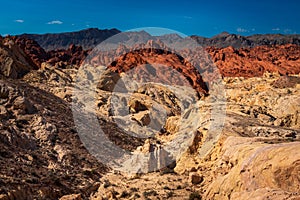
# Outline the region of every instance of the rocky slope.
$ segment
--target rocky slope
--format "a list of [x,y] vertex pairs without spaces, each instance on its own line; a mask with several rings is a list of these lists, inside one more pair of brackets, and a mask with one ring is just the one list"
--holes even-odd
[[[214,123],[223,120],[213,113],[223,108],[212,87],[205,88],[207,77],[194,71],[192,65],[181,57],[170,52],[151,48],[126,53],[110,62],[107,73],[103,73],[95,90],[93,102],[95,106],[97,119],[105,135],[117,146],[132,152],[133,156],[126,164],[135,166],[136,174],[128,174],[123,171],[111,170],[105,164],[114,156],[103,158],[100,163],[96,154],[90,154],[75,126],[70,104],[80,99],[88,99],[88,93],[82,93],[74,97],[73,93],[78,69],[88,52],[79,47],[71,45],[68,49],[45,52],[34,41],[8,37],[1,38],[0,125],[0,199],[150,199],[300,199],[299,179],[300,159],[300,108],[299,45],[262,46],[242,49],[209,47],[207,51],[223,76],[222,82],[226,96],[226,111],[224,125]],[[165,83],[173,83],[174,71],[182,73],[185,81],[172,88],[162,84],[152,84],[140,85],[138,80],[154,82],[158,80],[148,78],[152,75]],[[178,157],[165,152],[161,149],[170,142],[176,146],[184,146],[184,142],[176,141],[182,136],[187,136],[188,146]],[[113,90],[112,86],[119,86],[119,79],[132,86],[133,90],[129,97],[124,91]],[[209,95],[199,100],[189,88]],[[211,150],[203,154],[203,148],[214,137]],[[90,59],[94,61],[105,60],[108,56],[102,55]],[[93,73],[80,74],[88,82]],[[93,124],[83,124],[82,128],[97,127]],[[102,148],[102,141],[97,141],[95,148]],[[145,166],[136,166],[137,161],[143,161]],[[173,71],[164,70],[162,65],[169,66]],[[215,125],[220,125],[223,131],[219,132]],[[80,108],[89,110],[88,106],[83,104]],[[157,45],[150,40],[149,45]],[[173,161],[168,163],[169,156]]]
[[11,40],[22,49],[27,56],[29,56],[29,57],[34,65],[38,68],[40,67],[42,62],[45,62],[48,58],[49,57],[47,53],[37,42],[33,40],[15,36],[9,37],[9,36],[5,38],[7,38]]
[[[19,78],[23,76],[31,70],[34,69],[34,70],[42,68],[42,63],[46,63],[63,68],[69,65],[73,65],[79,67],[86,57],[89,51],[83,50],[81,46],[71,45],[65,49],[59,49],[46,52],[38,43],[33,40],[20,37],[12,36],[8,36],[0,40],[0,46],[1,44],[3,58],[1,58],[2,62],[11,62],[11,64],[2,65],[4,71],[14,70],[12,68],[16,68],[18,76],[12,75],[13,72],[4,72],[1,74],[10,77],[14,78],[18,77]],[[3,56],[6,55],[6,57]]]
[[[177,161],[174,169],[165,169],[158,172],[143,175],[129,176],[123,173],[111,173],[106,175],[101,179],[103,183],[91,199],[155,199],[159,198],[166,199],[220,199],[296,199],[300,198],[299,183],[299,155],[298,150],[300,146],[299,101],[299,76],[285,77],[274,74],[266,73],[260,78],[225,78],[224,80],[227,97],[226,115],[224,127],[220,136],[212,151],[205,156],[200,156],[201,147],[209,133],[210,126],[207,122],[196,128],[197,133],[190,147]],[[167,133],[163,132],[155,138],[162,143],[174,139],[178,130],[178,120],[181,116],[177,114],[168,118],[166,125]],[[205,121],[211,117],[204,115],[208,107],[200,107],[201,117]],[[204,105],[208,104],[210,100],[206,99]],[[138,99],[145,99],[144,96]]]
[[12,39],[8,38],[2,38],[4,39],[0,39],[0,74],[3,76],[13,78],[19,78],[23,76],[31,70],[38,69],[38,68],[33,62],[30,58]]
[[[209,185],[204,193],[205,199],[251,199],[255,198],[262,199],[295,199],[299,198],[299,173],[297,173],[299,166],[299,155],[297,151],[299,148],[299,85],[281,87],[281,89],[277,89],[277,84],[282,78],[275,75],[267,74],[262,78],[253,78],[249,79],[231,78],[225,79],[228,99],[227,110],[227,121],[223,131],[224,135],[207,159],[212,161],[214,165],[208,179]],[[201,175],[207,173],[205,167],[207,163],[203,162],[198,168]],[[295,78],[300,79],[297,75]],[[296,120],[296,123],[291,121]]]
[[86,150],[82,145],[79,138],[76,134],[70,109],[66,102],[50,93],[32,86],[21,81],[3,79],[0,84],[1,90],[1,134],[0,147],[1,151],[0,155],[1,159],[1,190],[0,199],[57,199],[65,194],[81,192],[83,196],[89,196],[89,190],[93,188],[98,179],[105,171],[106,167],[96,161]]

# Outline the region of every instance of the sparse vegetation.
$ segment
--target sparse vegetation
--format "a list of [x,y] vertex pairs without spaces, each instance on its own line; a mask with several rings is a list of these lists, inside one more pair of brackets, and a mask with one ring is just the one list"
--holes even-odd
[[144,191],[143,194],[144,197],[153,196],[157,196],[158,194],[155,190],[152,190],[148,191]]
[[164,186],[163,189],[166,190],[171,190],[168,186]]
[[170,198],[174,196],[174,192],[172,191],[168,191],[167,194],[167,198]]
[[120,196],[120,198],[126,198],[130,196],[130,195],[127,191],[123,191]]
[[189,200],[202,200],[202,198],[198,192],[192,192],[189,197]]
[[133,192],[138,192],[138,188],[137,188],[134,187],[129,189]]

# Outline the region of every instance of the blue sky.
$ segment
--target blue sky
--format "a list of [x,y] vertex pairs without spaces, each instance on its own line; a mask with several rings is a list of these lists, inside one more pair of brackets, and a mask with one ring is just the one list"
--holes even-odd
[[197,35],[210,37],[224,31],[245,35],[249,35],[259,33],[278,33],[289,34],[300,33],[300,1],[296,0],[292,1],[265,0],[257,1],[253,0],[246,3],[240,0],[235,0],[227,1],[223,0],[193,1],[163,1],[153,0],[149,1],[133,0],[126,1],[112,0],[101,1],[93,0],[88,1],[72,0],[54,0],[50,1],[38,0],[9,0],[1,1],[0,26],[0,34],[43,33],[64,32],[85,29],[91,27],[96,27],[101,29],[112,28],[116,28],[123,31],[143,27],[161,27],[175,30],[187,35]]

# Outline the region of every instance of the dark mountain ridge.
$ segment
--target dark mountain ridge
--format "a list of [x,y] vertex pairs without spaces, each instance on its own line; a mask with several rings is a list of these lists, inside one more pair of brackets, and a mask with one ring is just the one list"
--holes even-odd
[[[72,44],[79,46],[82,46],[83,49],[91,49],[100,43],[108,38],[121,32],[120,30],[116,29],[107,29],[101,30],[97,28],[90,28],[84,30],[73,32],[62,33],[48,34],[23,34],[17,36],[24,37],[34,40],[44,49],[47,51],[59,49],[66,49]],[[252,47],[266,45],[268,46],[277,45],[293,44],[300,45],[300,35],[298,34],[291,35],[273,34],[259,34],[248,36],[244,36],[236,34],[232,34],[225,32],[219,34],[210,38],[203,37],[195,35],[189,36],[194,39],[201,45],[205,47],[212,46],[222,48],[226,47],[231,46],[235,48],[248,47]],[[146,33],[148,39],[155,39],[159,38],[171,40],[176,40],[177,38],[181,38],[179,35],[173,34],[158,36],[152,36],[144,31],[140,31],[141,37],[145,37]]]
[[195,35],[191,36],[194,39],[201,45],[204,46],[212,46],[216,47],[223,48],[230,46],[235,47],[233,48],[252,47],[267,45],[266,46],[278,45],[293,44],[300,45],[300,35],[298,34],[291,35],[275,34],[257,34],[249,36],[245,36],[234,34],[230,34],[226,32],[223,32],[211,38],[207,38]]
[[39,43],[39,45],[45,49],[46,51],[60,49],[66,49],[72,44],[79,46],[81,46],[85,49],[90,49],[90,48],[95,46],[106,39],[112,36],[121,32],[122,31],[120,31],[116,29],[108,29],[100,30],[96,28],[91,28],[83,30],[74,32],[59,33],[51,34],[50,33],[46,34],[23,34],[18,36],[22,37],[26,37],[26,38],[34,40]]

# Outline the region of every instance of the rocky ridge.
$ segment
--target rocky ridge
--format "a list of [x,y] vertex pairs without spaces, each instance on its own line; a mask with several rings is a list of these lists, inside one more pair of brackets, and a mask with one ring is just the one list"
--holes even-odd
[[[42,47],[48,51],[58,49],[64,49],[68,48],[72,43],[78,46],[82,46],[85,50],[93,48],[101,42],[110,37],[116,34],[120,33],[120,31],[116,29],[104,30],[100,30],[96,28],[91,28],[89,29],[83,30],[75,32],[66,33],[50,34],[24,34],[19,36],[34,40],[38,42]],[[223,48],[231,46],[235,48],[246,48],[260,46],[265,46],[282,45],[291,44],[300,45],[300,36],[297,34],[292,35],[272,34],[257,35],[245,36],[224,32],[210,38],[203,37],[194,35],[190,37],[194,39],[202,46],[207,47],[212,46],[220,48]],[[158,36],[153,36],[143,31],[138,32],[144,39],[146,35],[148,40],[165,39],[171,40],[175,41],[183,38],[177,34],[173,34]]]
[[1,75],[11,78],[20,78],[27,74],[28,72],[42,68],[43,68],[43,64],[48,64],[62,68],[73,65],[73,67],[79,67],[88,54],[89,51],[84,51],[80,46],[71,45],[66,49],[60,49],[47,52],[42,48],[36,42],[32,40],[19,37],[12,36],[8,36],[0,40],[1,58]]
[[77,46],[82,46],[85,50],[90,49],[94,47],[101,42],[110,37],[116,34],[120,33],[120,31],[116,29],[109,29],[100,30],[96,28],[90,28],[88,29],[75,32],[60,33],[56,34],[27,34],[19,35],[19,36],[37,41],[41,47],[42,46],[47,51],[60,49],[64,49],[68,48],[71,44],[73,44]]
[[201,45],[204,46],[212,46],[220,48],[225,48],[231,46],[235,48],[246,48],[260,46],[268,46],[281,45],[292,44],[299,45],[300,43],[300,36],[297,34],[292,35],[272,34],[265,34],[261,35],[259,34],[247,36],[245,36],[224,32],[210,38],[207,38],[199,36],[190,36],[194,39]]

